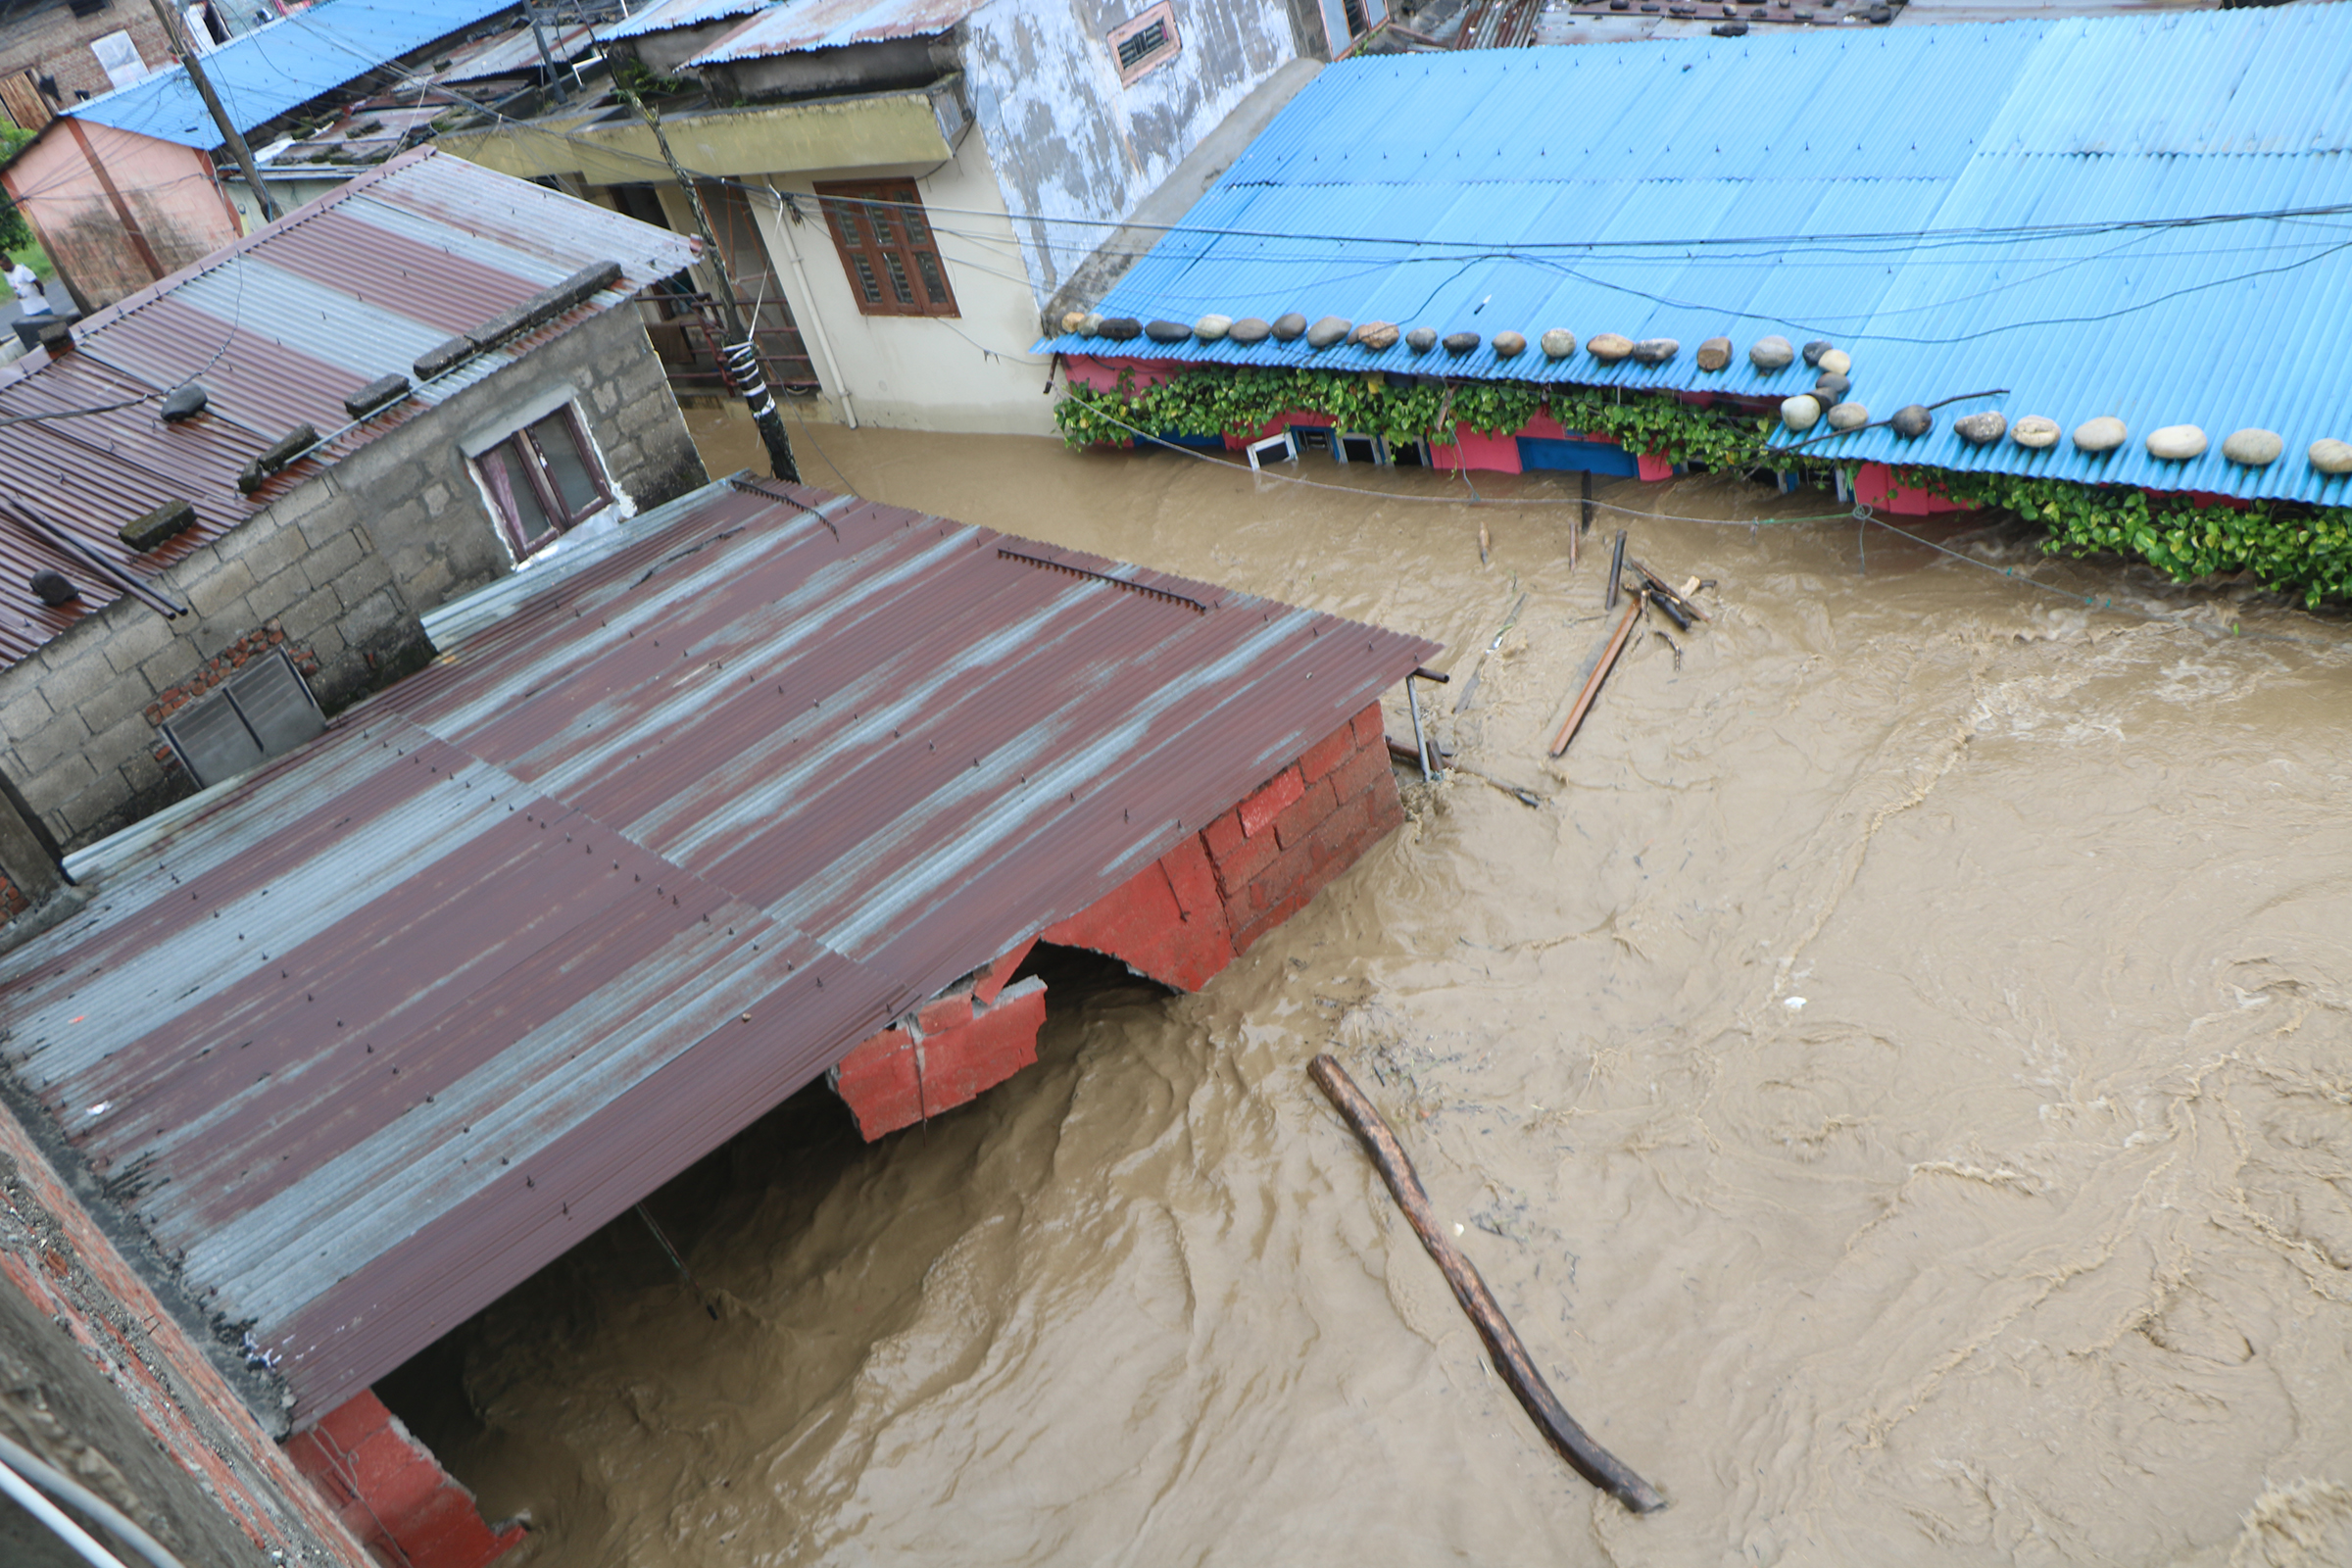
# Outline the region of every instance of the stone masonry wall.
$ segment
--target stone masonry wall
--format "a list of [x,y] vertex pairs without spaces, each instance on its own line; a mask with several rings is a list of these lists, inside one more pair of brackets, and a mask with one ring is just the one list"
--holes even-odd
[[165,707],[235,649],[278,637],[297,648],[329,713],[415,667],[431,654],[418,615],[514,565],[459,443],[554,391],[570,388],[615,486],[639,510],[662,503],[705,482],[702,465],[633,310],[602,314],[377,439],[156,576],[157,589],[192,612],[170,621],[127,597],[85,618],[0,675],[0,767],[63,849],[77,849],[193,792],[193,783],[159,751]]

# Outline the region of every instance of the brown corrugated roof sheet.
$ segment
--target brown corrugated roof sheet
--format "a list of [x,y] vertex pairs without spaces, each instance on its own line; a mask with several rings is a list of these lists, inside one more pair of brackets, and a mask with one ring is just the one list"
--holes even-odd
[[1088,906],[1375,699],[1437,650],[1426,641],[853,498],[741,482],[715,485],[645,517],[596,552],[518,574],[437,620],[446,660],[342,715],[322,739],[219,795],[187,804],[76,858],[94,899],[81,914],[0,962],[9,1063],[223,1323],[246,1326],[312,1419],[410,1356],[828,1067],[865,1035],[1048,924]]
[[[0,501],[30,509],[101,560],[143,580],[187,556],[336,460],[581,321],[685,268],[696,254],[690,241],[610,211],[424,148],[396,159],[75,326],[74,350],[53,358],[39,350],[0,370],[0,420],[129,403],[115,412],[0,425]],[[0,513],[0,667],[14,662],[120,594],[104,574]],[[342,403],[348,394],[390,373],[409,374],[418,355],[607,259],[622,264],[622,281],[558,318],[419,387],[415,397],[354,425]],[[297,424],[308,422],[333,441],[246,496],[236,488],[239,470]],[[174,498],[194,502],[197,525],[153,551],[135,552],[119,537],[123,525]],[[160,420],[159,398],[193,378],[209,391],[209,412],[177,426]],[[52,610],[32,596],[27,581],[41,567],[56,568],[82,591],[79,600]]]

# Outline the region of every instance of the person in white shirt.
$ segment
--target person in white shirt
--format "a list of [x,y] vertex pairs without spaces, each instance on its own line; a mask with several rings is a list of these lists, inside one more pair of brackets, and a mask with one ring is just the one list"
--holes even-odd
[[37,273],[25,262],[18,261],[9,270],[8,279],[16,294],[22,307],[22,314],[27,316],[46,314],[51,311],[42,282]]

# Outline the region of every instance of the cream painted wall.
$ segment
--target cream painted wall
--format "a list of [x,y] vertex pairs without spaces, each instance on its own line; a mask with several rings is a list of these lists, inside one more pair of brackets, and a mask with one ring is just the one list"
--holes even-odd
[[[754,200],[763,237],[823,382],[825,395],[809,413],[824,418],[904,428],[995,433],[1053,433],[1052,401],[1044,393],[1048,362],[1028,352],[1038,333],[1035,299],[982,133],[974,126],[949,161],[929,170],[905,168],[794,172],[772,176],[774,189],[795,196],[806,220],[796,224],[777,203]],[[953,318],[863,316],[814,202],[813,184],[821,179],[913,177],[929,213],[960,315]],[[796,250],[808,286],[802,289],[792,262]]]

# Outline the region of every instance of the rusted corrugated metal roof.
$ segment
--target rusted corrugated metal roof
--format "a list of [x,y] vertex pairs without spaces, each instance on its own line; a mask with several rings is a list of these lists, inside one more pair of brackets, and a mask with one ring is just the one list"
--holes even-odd
[[688,63],[692,66],[707,66],[890,39],[944,33],[980,8],[984,0],[797,0],[793,3],[769,7]]
[[[690,241],[605,209],[425,148],[393,160],[202,262],[94,315],[74,328],[75,348],[54,359],[39,350],[0,370],[0,419],[128,402],[109,414],[0,425],[0,500],[28,506],[98,558],[144,578],[214,539],[335,460],[603,310],[684,269],[696,254]],[[14,662],[119,594],[104,577],[20,527],[0,518],[0,666]],[[417,355],[606,259],[621,263],[623,281],[550,323],[419,388],[415,398],[354,427],[341,400],[387,373],[409,373]],[[336,439],[246,497],[235,486],[240,468],[301,422]],[[199,523],[155,552],[135,553],[119,538],[122,526],[173,497],[194,502]],[[159,397],[193,378],[209,391],[209,413],[173,427],[160,421]],[[59,569],[82,591],[78,601],[52,611],[31,596],[27,577],[42,565]]]
[[344,714],[310,748],[75,858],[91,906],[0,963],[8,1066],[181,1268],[192,1295],[275,1360],[307,1421],[395,1366],[834,1063],[854,1043],[1051,922],[1085,908],[1347,719],[1438,650],[1423,640],[858,499],[737,481],[663,507],[582,558],[558,558],[436,617],[445,660]]

